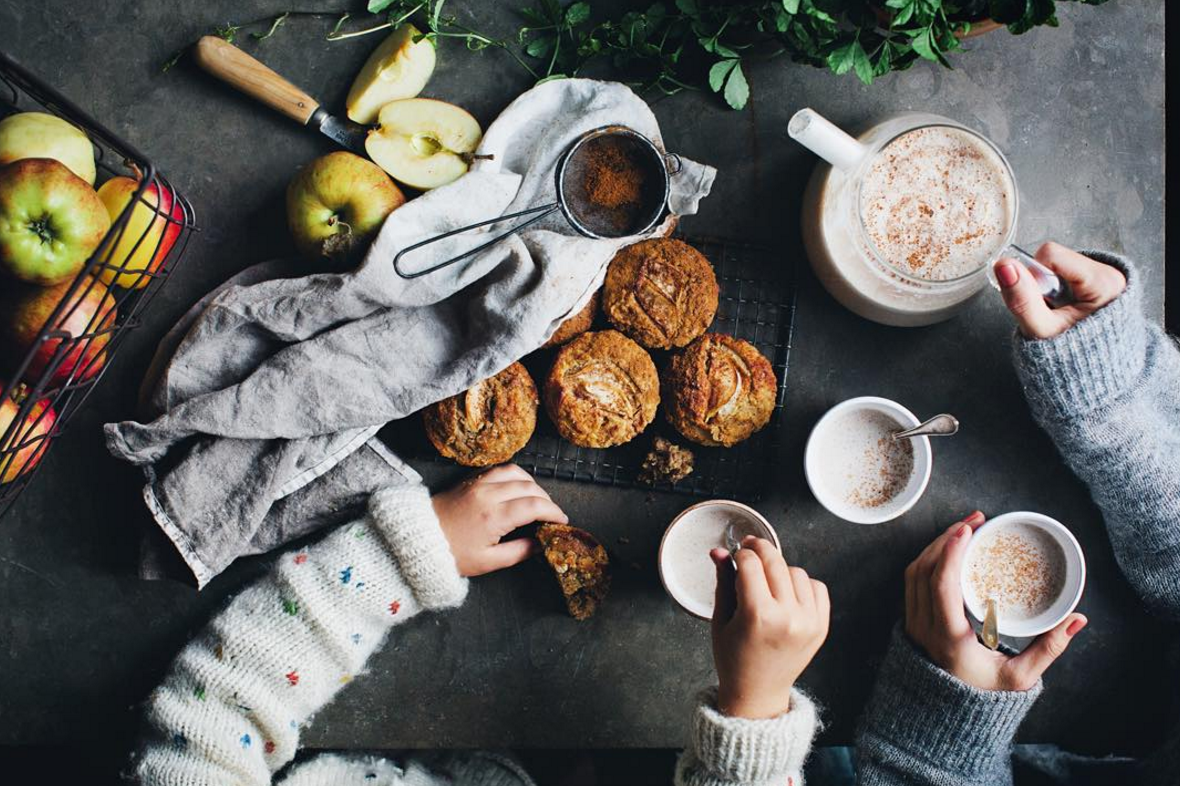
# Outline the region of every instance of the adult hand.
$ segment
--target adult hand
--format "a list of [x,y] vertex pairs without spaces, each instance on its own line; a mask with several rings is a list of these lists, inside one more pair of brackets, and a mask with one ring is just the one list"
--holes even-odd
[[528,473],[514,465],[502,465],[470,478],[454,488],[433,496],[432,503],[461,575],[468,577],[481,575],[515,565],[527,559],[538,548],[533,538],[501,539],[519,527],[539,521],[568,523],[568,518]]
[[1126,277],[1118,269],[1085,256],[1057,243],[1049,242],[1040,247],[1035,256],[1037,260],[1049,268],[1070,285],[1076,302],[1053,309],[1045,302],[1033,277],[1024,266],[1009,258],[1002,258],[995,263],[995,272],[1005,304],[1016,319],[1021,332],[1026,338],[1043,339],[1055,337],[1118,297],[1126,287]]
[[1066,649],[1072,639],[1088,622],[1082,614],[1071,614],[1055,628],[1041,636],[1021,654],[1011,657],[989,649],[979,642],[965,612],[960,584],[964,556],[973,531],[984,523],[985,516],[977,510],[964,520],[953,525],[928,546],[905,571],[906,632],[914,643],[923,649],[934,663],[967,684],[983,690],[1025,691],[1031,689],[1046,670]]
[[712,623],[713,654],[719,680],[718,711],[730,716],[756,719],[772,718],[789,710],[792,686],[821,646],[829,631],[830,601],[826,585],[810,578],[802,568],[788,566],[781,553],[767,540],[747,536],[735,557],[737,564],[736,577],[726,549],[714,549],[709,553],[717,568],[717,585]]

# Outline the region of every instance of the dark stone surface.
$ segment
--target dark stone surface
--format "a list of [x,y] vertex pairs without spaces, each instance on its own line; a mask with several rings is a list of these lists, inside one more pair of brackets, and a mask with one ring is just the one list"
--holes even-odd
[[[854,317],[823,293],[804,262],[797,224],[800,193],[814,161],[785,134],[792,111],[809,104],[839,123],[857,125],[895,109],[921,108],[952,116],[990,135],[1010,155],[1024,193],[1021,239],[1028,246],[1046,237],[1126,253],[1138,261],[1152,315],[1163,314],[1163,3],[1123,0],[1098,8],[1065,6],[1059,27],[1016,38],[1000,32],[971,41],[953,72],[921,65],[870,87],[780,60],[753,70],[754,103],[743,113],[730,112],[708,95],[686,94],[655,103],[670,149],[719,166],[716,190],[685,231],[755,240],[780,247],[784,266],[799,263],[802,283],[777,479],[759,507],[777,527],[789,558],[831,585],[834,614],[832,636],[802,681],[826,705],[824,742],[848,741],[899,608],[903,567],[938,531],[964,512],[1036,509],[1068,523],[1085,547],[1091,574],[1082,607],[1092,624],[1049,675],[1049,688],[1023,728],[1021,737],[1098,753],[1139,751],[1159,738],[1166,708],[1165,631],[1144,613],[1116,570],[1097,510],[1029,417],[1009,362],[1009,322],[997,298],[987,296],[951,323],[924,329],[887,329]],[[138,528],[147,524],[138,474],[104,454],[99,425],[131,415],[137,384],[159,336],[202,293],[251,263],[290,252],[280,196],[296,167],[332,147],[182,64],[162,75],[159,66],[175,49],[222,22],[262,16],[284,3],[205,1],[146,3],[0,0],[0,46],[150,154],[194,204],[204,231],[68,437],[53,450],[35,484],[0,525],[0,744],[84,742],[125,747],[134,729],[136,707],[182,644],[225,597],[266,567],[266,559],[239,563],[200,594],[178,583],[144,583],[133,577]],[[580,625],[564,615],[549,579],[537,564],[477,581],[466,607],[399,628],[368,671],[317,717],[304,743],[323,747],[470,746],[679,746],[693,689],[712,679],[707,627],[678,612],[662,593],[653,564],[661,529],[687,498],[546,482],[573,519],[611,543],[619,567],[614,592],[599,617]],[[888,526],[858,527],[826,515],[805,488],[800,461],[808,429],[828,406],[860,393],[893,397],[920,414],[953,410],[965,424],[960,437],[936,444],[936,470],[923,502]],[[327,44],[320,22],[297,21],[272,39],[245,47],[331,106],[339,106],[355,72],[377,39]],[[447,45],[428,93],[466,106],[485,124],[529,82],[504,55]],[[486,25],[509,33],[516,3],[468,4]],[[428,479],[440,485],[457,474],[432,465]]]

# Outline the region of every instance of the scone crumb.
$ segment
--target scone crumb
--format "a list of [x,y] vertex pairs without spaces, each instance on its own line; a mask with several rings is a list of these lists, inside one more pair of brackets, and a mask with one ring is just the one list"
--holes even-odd
[[694,468],[694,455],[691,450],[679,446],[657,435],[653,442],[653,448],[646,456],[642,464],[639,477],[639,481],[652,485],[664,481],[674,484],[682,480],[692,473]]

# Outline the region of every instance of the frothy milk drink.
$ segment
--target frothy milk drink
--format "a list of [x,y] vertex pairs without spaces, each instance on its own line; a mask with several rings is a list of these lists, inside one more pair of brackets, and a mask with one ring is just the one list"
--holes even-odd
[[987,139],[949,120],[930,115],[903,115],[876,125],[858,138],[865,155],[854,165],[842,170],[821,162],[812,177],[804,199],[803,235],[809,259],[822,283],[837,300],[860,316],[885,324],[907,326],[930,324],[952,316],[987,283],[987,268],[1013,239],[1017,214],[1017,191],[1011,170],[1001,153]]

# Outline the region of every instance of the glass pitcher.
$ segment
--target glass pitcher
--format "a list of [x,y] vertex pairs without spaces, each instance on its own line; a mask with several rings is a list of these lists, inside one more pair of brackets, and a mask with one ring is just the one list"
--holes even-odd
[[1011,243],[1016,233],[1019,199],[1015,176],[1004,154],[986,137],[949,118],[918,112],[898,114],[878,123],[854,139],[807,108],[791,119],[789,134],[821,156],[804,195],[801,232],[809,259],[822,284],[839,302],[862,317],[895,327],[929,325],[955,316],[990,281],[992,263],[1003,255],[1016,258],[1032,271],[1046,294],[1059,295],[1060,284],[1052,273]]

